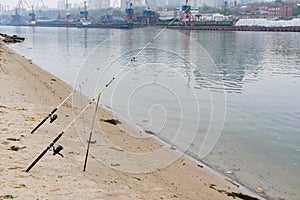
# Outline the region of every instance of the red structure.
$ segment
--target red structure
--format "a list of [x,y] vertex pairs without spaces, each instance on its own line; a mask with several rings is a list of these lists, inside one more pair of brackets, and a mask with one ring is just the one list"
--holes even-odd
[[292,15],[292,5],[290,4],[276,3],[272,3],[274,4],[268,4],[259,8],[261,10],[267,11],[269,13],[266,16],[269,18],[282,18],[287,17]]
[[126,2],[127,6],[125,11],[126,15],[124,19],[127,23],[134,22],[137,20],[135,16],[133,7],[133,3],[131,0],[130,2]]
[[194,17],[191,12],[191,5],[188,4],[188,0],[186,0],[186,1],[185,5],[182,5],[182,12],[179,20],[181,23],[182,21],[185,26],[187,25],[187,21],[188,22],[194,21]]
[[247,26],[168,26],[168,29],[181,30],[202,30],[221,31],[253,31],[272,32],[300,32],[300,28],[299,26],[293,27],[265,27]]

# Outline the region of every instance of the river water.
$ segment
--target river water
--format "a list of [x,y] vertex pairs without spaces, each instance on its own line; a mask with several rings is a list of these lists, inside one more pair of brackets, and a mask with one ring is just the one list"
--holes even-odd
[[[51,73],[59,77],[88,96],[93,98],[99,89],[104,87],[101,98],[101,103],[123,118],[192,156],[205,162],[215,169],[253,189],[260,187],[265,189],[265,196],[270,199],[300,199],[299,189],[300,185],[300,104],[300,33],[192,31],[178,31],[149,28],[126,30],[26,27],[1,27],[1,32],[27,37],[24,43],[9,45],[13,49]],[[108,88],[104,86],[114,77],[115,78]]]

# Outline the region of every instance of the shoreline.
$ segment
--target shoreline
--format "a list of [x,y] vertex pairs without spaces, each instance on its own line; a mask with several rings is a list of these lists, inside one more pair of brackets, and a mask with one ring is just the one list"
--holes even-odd
[[[18,25],[17,26],[30,27],[43,27],[66,28],[74,28],[101,29],[123,29],[127,30],[137,28],[151,27],[154,28],[162,28],[167,27],[168,29],[175,30],[179,30],[202,31],[228,31],[241,32],[239,31],[246,32],[300,32],[300,26],[261,26],[245,25],[241,26],[229,25],[212,25],[214,24],[206,25],[190,25],[186,26],[180,25],[142,25],[120,24],[122,25],[117,24],[109,25],[97,25],[97,24],[85,26],[80,26],[65,24],[67,25],[56,24],[58,25],[54,25],[48,24],[50,25]],[[4,25],[5,26],[15,26],[17,25]]]
[[[187,150],[184,152],[180,150],[177,150],[177,147],[171,145],[170,147],[179,152],[179,153],[183,155],[181,156],[189,160],[193,163],[198,167],[203,168],[205,167],[208,173],[214,174],[216,176],[227,181],[233,186],[236,186],[241,189],[241,193],[247,194],[248,195],[259,199],[264,200],[268,197],[263,194],[265,193],[259,193],[262,195],[260,195],[256,192],[254,188],[251,188],[246,185],[242,183],[237,179],[228,176],[224,173],[213,168],[210,164],[196,158],[190,153]],[[136,131],[142,131],[149,135],[154,137],[155,141],[162,143],[165,145],[170,145],[168,142],[156,136],[153,132],[145,130],[138,126],[139,125],[132,124],[124,117],[113,111],[109,107],[104,105],[100,105],[102,110],[103,109],[108,112],[110,112],[113,116],[117,116],[117,120],[122,119],[120,120],[123,124],[124,120],[126,121],[126,125],[124,126],[131,126],[131,129],[136,129]]]
[[[196,158],[191,153],[186,150],[185,152],[178,150],[182,155],[184,157],[189,160],[197,166],[202,168],[205,167],[209,173],[213,174],[218,177],[227,181],[234,186],[236,186],[240,188],[242,192],[250,196],[263,200],[270,198],[263,193],[265,192],[257,192],[255,191],[256,189],[250,187],[240,182],[238,179],[230,177],[221,171],[218,170],[214,168],[208,163]],[[117,116],[117,119],[121,119],[122,123],[124,119],[125,120],[127,126],[131,126],[138,131],[142,131],[149,135],[156,135],[153,132],[143,129],[137,125],[133,124],[130,124],[130,123],[126,118],[111,110],[112,109],[107,106],[103,105],[101,105],[101,109],[105,109],[108,112],[112,113],[113,116]],[[160,143],[162,143],[166,145],[170,145],[167,141],[160,138],[156,136],[154,136],[155,140]],[[174,148],[177,152],[177,147],[171,145],[171,148]]]
[[[0,198],[6,195],[12,195],[21,198],[30,197],[51,198],[63,195],[67,198],[91,198],[100,197],[105,199],[124,198],[134,199],[134,195],[144,199],[156,199],[160,197],[164,199],[186,198],[195,199],[203,198],[210,199],[233,199],[225,194],[212,189],[210,184],[216,185],[217,189],[240,192],[263,199],[243,186],[237,187],[223,178],[218,176],[219,172],[204,164],[202,168],[198,166],[199,161],[195,160],[188,155],[180,156],[174,163],[160,170],[144,174],[138,174],[122,172],[117,167],[110,167],[106,166],[94,157],[90,156],[87,172],[82,172],[83,155],[85,151],[84,145],[78,138],[78,134],[74,125],[66,133],[70,138],[63,137],[60,142],[67,146],[64,150],[65,158],[53,157],[50,152],[27,174],[21,170],[28,166],[48,144],[71,120],[73,107],[69,102],[63,106],[59,112],[59,119],[52,125],[46,125],[40,129],[38,134],[29,135],[30,130],[40,122],[51,109],[73,90],[70,86],[32,63],[1,44],[1,69],[0,75],[5,78],[0,82],[7,86],[1,95],[1,114],[5,120],[1,120],[1,141],[1,151],[6,152],[10,145],[26,144],[26,148],[19,150],[26,155],[19,155],[19,152],[13,152],[13,155],[2,153],[0,170],[3,178],[0,184],[4,189],[0,194]],[[140,142],[136,139],[128,136],[117,127],[103,122],[96,122],[101,124],[110,139],[124,149],[139,152],[145,152],[152,151],[141,145],[160,147],[157,143],[161,142],[159,138],[149,141]],[[112,116],[101,108],[99,114],[100,118],[111,118]],[[4,164],[6,159],[15,161],[14,166],[7,168]],[[7,137],[21,137],[20,141],[7,141]],[[77,196],[72,191],[77,189],[85,196]],[[121,146],[124,137],[129,144]],[[26,69],[24,74],[15,70]],[[35,193],[36,189],[44,188],[41,192]],[[22,120],[18,118],[15,114],[21,114]],[[137,145],[142,150],[134,149]],[[51,184],[51,190],[46,189]],[[18,69],[12,69],[12,65]],[[60,187],[66,189],[63,192]],[[25,118],[26,123],[22,122]],[[14,123],[9,121],[13,119]],[[15,91],[23,91],[18,93]],[[39,132],[47,132],[42,134]],[[47,194],[43,194],[46,190]]]

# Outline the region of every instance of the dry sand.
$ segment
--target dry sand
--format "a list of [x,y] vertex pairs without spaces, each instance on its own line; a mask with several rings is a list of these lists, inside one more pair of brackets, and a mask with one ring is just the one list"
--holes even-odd
[[[169,165],[147,173],[131,173],[143,171],[140,169],[154,162],[146,156],[141,160],[132,158],[129,164],[121,160],[126,156],[129,160],[128,152],[140,153],[151,152],[163,147],[169,150],[164,151],[161,159],[179,154],[175,149],[161,143],[151,136],[143,139],[136,137],[114,125],[98,120],[114,118],[110,113],[102,109],[98,112],[97,124],[101,126],[101,130],[96,129],[94,135],[101,135],[101,131],[105,133],[105,139],[110,141],[111,145],[100,143],[98,137],[96,143],[91,145],[91,149],[101,146],[109,147],[89,157],[87,170],[83,172],[83,164],[86,151],[85,149],[86,143],[82,142],[74,126],[71,126],[57,143],[63,146],[64,158],[52,155],[52,149],[27,174],[25,170],[32,162],[68,124],[72,121],[74,108],[71,100],[61,106],[57,113],[59,117],[51,126],[48,120],[35,134],[30,134],[31,130],[57,105],[72,92],[72,88],[57,78],[39,68],[23,57],[8,49],[5,45],[1,43],[0,52],[0,146],[0,171],[1,175],[0,184],[0,199],[14,197],[18,199],[196,199],[234,199],[225,193],[214,190],[210,186],[230,192],[240,192],[253,196],[257,196],[242,186],[234,184],[228,178],[220,176],[204,164],[196,162],[185,156],[181,156]],[[17,151],[11,150],[12,146],[21,148]],[[97,159],[106,155],[105,159],[101,162]],[[123,155],[117,152],[126,152]],[[127,170],[132,172],[122,172]]]

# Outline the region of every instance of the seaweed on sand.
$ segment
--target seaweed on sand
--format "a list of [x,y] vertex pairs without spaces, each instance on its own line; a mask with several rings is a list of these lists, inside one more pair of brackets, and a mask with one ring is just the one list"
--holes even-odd
[[12,195],[3,195],[5,196],[0,196],[0,199],[3,199],[1,198],[6,199],[12,199],[17,198]]
[[119,120],[115,119],[108,119],[104,120],[106,119],[101,119],[101,121],[103,121],[107,123],[113,124],[114,125],[121,124],[121,122]]
[[229,192],[225,190],[220,190],[215,187],[218,187],[214,184],[210,184],[209,186],[210,188],[215,190],[219,192],[220,193],[224,193],[228,195],[226,196],[230,196],[234,198],[235,199],[237,197],[244,200],[259,200],[258,198],[254,197],[241,193],[233,192]]

